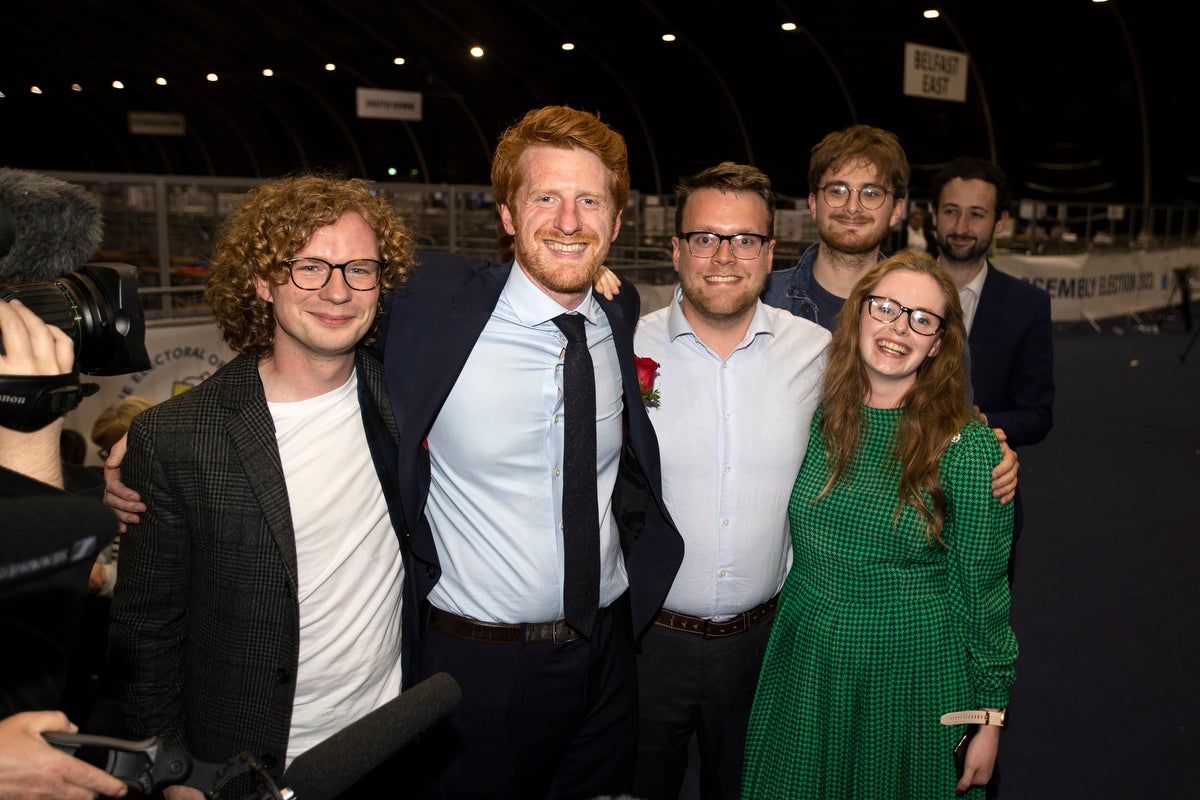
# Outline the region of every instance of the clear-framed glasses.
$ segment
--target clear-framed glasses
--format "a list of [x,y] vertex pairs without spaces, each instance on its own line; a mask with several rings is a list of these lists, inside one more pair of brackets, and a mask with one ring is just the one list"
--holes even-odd
[[756,258],[767,240],[766,236],[753,233],[741,233],[726,235],[705,231],[694,231],[679,235],[687,242],[690,254],[697,258],[710,258],[716,255],[723,241],[729,242],[730,250],[734,257],[741,260],[748,260]]
[[359,291],[370,291],[379,285],[382,271],[386,265],[386,261],[371,259],[356,259],[340,264],[333,264],[317,257],[297,257],[283,260],[283,264],[289,269],[292,282],[299,288],[308,291],[319,290],[327,284],[334,270],[341,270],[346,283],[351,289]]
[[845,206],[852,194],[857,193],[858,201],[862,208],[869,210],[875,210],[881,207],[891,191],[884,187],[873,184],[867,184],[858,189],[853,189],[844,182],[835,182],[819,187],[826,204],[832,208],[839,208]]
[[910,330],[921,335],[932,336],[940,332],[944,323],[944,318],[925,309],[912,309],[904,306],[894,299],[878,296],[868,296],[866,300],[868,305],[868,312],[871,317],[879,322],[888,323],[893,322],[903,314],[907,313]]

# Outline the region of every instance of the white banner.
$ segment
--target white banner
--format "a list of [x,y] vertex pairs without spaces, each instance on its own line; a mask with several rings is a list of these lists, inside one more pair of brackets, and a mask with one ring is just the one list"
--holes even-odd
[[1192,264],[1200,264],[1200,248],[1175,248],[1171,249],[1114,252],[1094,252],[1076,255],[1044,256],[1001,253],[992,258],[998,268],[1044,289],[1051,295],[1053,321],[1060,322],[1093,320],[1160,309],[1172,302],[1171,295],[1176,279],[1174,270]]
[[214,323],[184,326],[147,328],[146,347],[151,363],[151,370],[120,376],[81,376],[82,380],[98,383],[101,388],[96,394],[84,400],[79,407],[67,417],[65,426],[80,432],[89,443],[87,465],[97,465],[101,463],[91,442],[90,433],[95,420],[107,406],[130,395],[144,396],[155,402],[161,402],[198,384],[235,356],[225,344]]

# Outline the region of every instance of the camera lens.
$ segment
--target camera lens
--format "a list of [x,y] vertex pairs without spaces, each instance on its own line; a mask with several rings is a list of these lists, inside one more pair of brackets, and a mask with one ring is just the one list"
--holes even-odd
[[144,345],[145,329],[144,316],[137,294],[136,269],[126,264],[85,264],[80,269],[51,282],[9,285],[0,287],[0,300],[18,299],[44,321],[65,331],[74,340],[78,372],[90,375],[116,375],[148,370],[151,364]]

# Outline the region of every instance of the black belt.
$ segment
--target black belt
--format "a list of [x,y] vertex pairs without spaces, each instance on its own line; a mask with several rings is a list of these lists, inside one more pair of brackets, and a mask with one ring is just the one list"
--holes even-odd
[[[484,622],[470,619],[433,607],[430,619],[433,626],[454,636],[473,641],[514,644],[520,642],[532,643],[543,642],[566,643],[582,637],[562,619],[546,622],[513,624]],[[607,616],[608,606],[598,609],[596,620],[597,625]]]
[[714,622],[710,620],[686,615],[664,609],[659,612],[654,624],[671,629],[701,635],[707,638],[717,638],[744,633],[756,624],[774,613],[777,605],[778,594],[762,604],[723,622]]

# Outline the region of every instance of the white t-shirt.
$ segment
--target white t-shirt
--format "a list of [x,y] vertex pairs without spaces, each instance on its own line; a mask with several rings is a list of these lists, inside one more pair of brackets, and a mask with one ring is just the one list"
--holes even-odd
[[292,511],[299,584],[300,647],[293,712],[286,761],[288,765],[303,752],[401,693],[401,607],[404,572],[399,546],[369,449],[357,397],[357,372],[340,389],[300,402],[269,403]]

